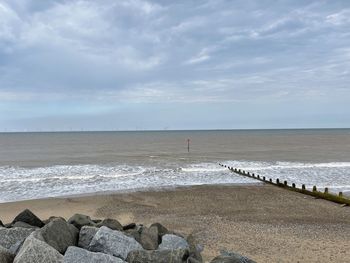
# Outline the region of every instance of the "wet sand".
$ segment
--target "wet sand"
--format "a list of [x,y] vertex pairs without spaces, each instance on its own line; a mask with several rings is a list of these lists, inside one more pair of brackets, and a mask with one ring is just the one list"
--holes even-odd
[[224,249],[235,251],[245,255],[259,262],[350,262],[350,207],[342,207],[338,204],[266,185],[260,186],[200,186],[161,190],[88,196],[34,200],[0,204],[0,219],[4,222],[9,222],[23,209],[28,208],[43,219],[56,215],[68,218],[75,213],[81,213],[89,215],[94,218],[103,218],[108,217],[115,218],[125,224],[131,222],[142,223],[146,225],[156,222],[160,222],[170,229],[183,234],[193,233],[199,243],[204,245],[203,257],[207,262]]

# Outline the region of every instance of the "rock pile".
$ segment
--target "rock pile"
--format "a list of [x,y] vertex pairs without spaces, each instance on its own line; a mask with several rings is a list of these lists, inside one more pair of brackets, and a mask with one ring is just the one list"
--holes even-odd
[[[24,210],[11,223],[4,226],[0,220],[0,263],[90,263],[94,262],[105,263],[121,263],[125,262],[136,263],[146,262],[159,263],[194,263],[203,262],[200,252],[200,246],[194,242],[194,238],[190,235],[187,239],[178,234],[172,232],[159,223],[153,224],[149,227],[133,224],[122,226],[116,219],[92,220],[89,216],[78,214],[73,215],[68,221],[60,217],[51,217],[44,222],[29,210]],[[225,252],[212,260],[213,263],[253,263],[255,262],[236,253]]]

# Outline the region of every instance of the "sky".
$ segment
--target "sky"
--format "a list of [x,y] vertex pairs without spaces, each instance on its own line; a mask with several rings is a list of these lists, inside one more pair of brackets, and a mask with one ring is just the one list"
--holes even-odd
[[0,0],[0,131],[117,130],[180,129],[257,129],[280,128],[335,128],[350,127],[350,1],[342,0],[317,1],[297,0],[204,0],[153,0],[94,0]]

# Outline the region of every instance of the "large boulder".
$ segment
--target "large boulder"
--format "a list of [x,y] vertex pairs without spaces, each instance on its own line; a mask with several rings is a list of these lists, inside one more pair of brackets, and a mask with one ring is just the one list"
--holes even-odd
[[78,246],[85,249],[88,249],[90,243],[93,238],[99,229],[99,228],[91,226],[83,226],[80,231],[79,233],[79,237]]
[[187,241],[183,238],[176,235],[171,234],[167,234],[162,237],[162,241],[158,248],[159,250],[176,249],[189,249],[189,245]]
[[85,215],[80,214],[76,214],[69,218],[68,223],[72,224],[80,230],[83,226],[95,226],[96,224],[92,221],[90,217]]
[[29,228],[24,228],[17,227],[13,228],[0,228],[0,246],[2,246],[5,248],[9,249],[13,246],[17,244],[21,244],[35,229]]
[[89,247],[89,251],[100,252],[122,258],[125,260],[129,252],[135,250],[141,250],[142,247],[134,238],[127,236],[123,233],[117,230],[112,230],[104,226],[102,226],[97,232],[91,241]]
[[214,258],[211,262],[212,263],[256,263],[256,262],[246,257],[234,252],[221,251],[221,255]]
[[15,258],[14,263],[51,263],[63,263],[63,256],[56,250],[52,247],[46,243],[34,237],[34,235],[30,235],[25,241],[22,246]]
[[117,230],[121,231],[123,230],[123,226],[119,223],[120,222],[114,219],[104,219],[104,220],[96,225],[98,227],[105,226],[113,230]]
[[69,224],[64,220],[60,218],[56,218],[43,227],[40,232],[46,243],[54,248],[62,254],[63,254],[69,246],[75,246],[77,243],[79,230],[75,227],[73,225]]
[[96,263],[94,262],[103,263],[123,263],[126,262],[119,258],[109,255],[98,252],[91,252],[87,250],[77,247],[72,246],[67,249],[67,250],[64,256],[64,263]]
[[26,223],[33,226],[40,227],[40,229],[43,225],[44,227],[44,223],[33,213],[28,209],[26,209],[19,214],[18,214],[12,222],[12,224],[14,224],[19,221],[22,222]]
[[0,247],[0,262],[3,263],[12,263],[14,258],[14,254],[12,253],[7,249],[1,246]]
[[132,251],[128,254],[127,261],[127,262],[132,263],[184,263],[187,261],[189,254],[188,250],[184,249],[180,249],[178,250],[160,250],[140,250]]
[[153,227],[147,228],[148,227],[143,227],[140,236],[140,243],[144,249],[151,250],[156,250],[158,247],[159,241],[158,228],[154,226]]

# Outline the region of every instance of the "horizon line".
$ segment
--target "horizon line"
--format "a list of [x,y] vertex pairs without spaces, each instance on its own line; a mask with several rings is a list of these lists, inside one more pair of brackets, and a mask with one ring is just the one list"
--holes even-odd
[[79,129],[73,130],[28,130],[20,131],[18,130],[0,131],[0,134],[9,133],[80,133],[87,132],[85,133],[92,132],[164,132],[185,131],[183,132],[190,131],[262,131],[285,130],[343,130],[350,129],[350,127],[303,127],[301,128],[228,128],[206,129],[120,129],[122,130],[117,129],[103,130],[86,130],[82,129],[78,130]]

